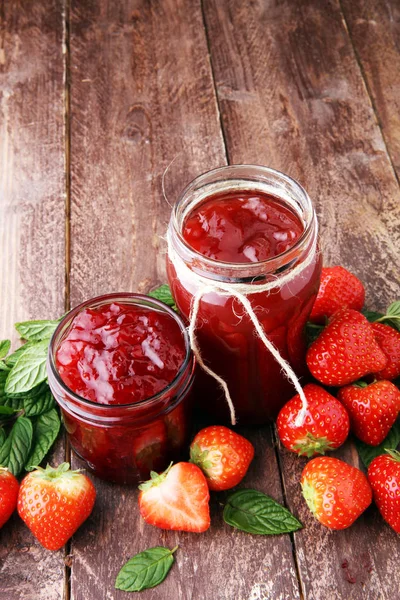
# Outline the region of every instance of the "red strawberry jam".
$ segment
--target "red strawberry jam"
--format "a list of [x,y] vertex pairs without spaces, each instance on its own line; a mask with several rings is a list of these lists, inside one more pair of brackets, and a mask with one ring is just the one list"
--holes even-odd
[[132,483],[148,478],[150,471],[163,471],[170,461],[178,461],[189,440],[191,416],[191,391],[193,379],[194,363],[184,322],[174,311],[157,300],[136,294],[113,294],[92,299],[74,309],[64,317],[51,340],[48,365],[49,386],[62,411],[64,422],[72,448],[85,461],[88,468],[101,478],[121,483]]
[[170,384],[175,377],[185,358],[185,345],[179,325],[169,315],[142,306],[125,304],[115,302],[95,308],[87,308],[76,315],[67,334],[56,353],[56,362],[59,374],[66,385],[81,397],[103,404],[128,404],[141,401],[158,393]]
[[[212,171],[194,180],[186,189],[177,204],[170,222],[169,236],[172,249],[188,268],[213,282],[251,285],[255,292],[246,295],[262,327],[283,358],[291,364],[298,376],[306,374],[305,354],[306,344],[304,329],[318,290],[322,259],[315,249],[317,232],[315,216],[310,200],[304,190],[294,181],[282,174],[263,167],[238,165]],[[227,383],[239,423],[259,424],[275,417],[283,405],[294,393],[294,387],[283,374],[278,363],[255,332],[254,325],[240,301],[231,296],[208,290],[201,297],[196,324],[197,340],[204,362]],[[199,369],[196,381],[196,395],[200,406],[225,423],[229,418],[225,396],[217,382]],[[201,291],[200,284],[188,277],[184,269],[176,271],[173,263],[169,259],[167,265],[169,282],[179,310],[188,323],[195,294]],[[306,260],[308,265],[288,281],[281,283],[281,276],[288,276]],[[273,290],[257,292],[258,285],[277,281]],[[276,195],[266,192],[266,187],[276,190]]]
[[183,236],[189,245],[203,255],[217,261],[237,263],[250,263],[260,262],[281,254],[293,246],[302,233],[304,228],[298,216],[281,202],[272,196],[248,191],[239,193],[232,192],[212,197],[191,213],[183,224]]

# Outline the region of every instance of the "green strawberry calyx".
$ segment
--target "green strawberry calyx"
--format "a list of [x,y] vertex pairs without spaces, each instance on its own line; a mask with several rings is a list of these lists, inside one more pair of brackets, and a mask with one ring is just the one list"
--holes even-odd
[[53,467],[48,464],[45,469],[39,466],[35,467],[35,470],[31,474],[32,477],[37,478],[48,481],[52,481],[57,480],[63,478],[74,478],[78,475],[80,475],[80,470],[71,470],[69,462],[64,462],[57,466],[58,467]]
[[315,489],[314,486],[309,483],[306,478],[301,484],[302,488],[302,493],[305,500],[309,508],[313,515],[317,515],[318,510],[319,500],[318,494]]
[[385,452],[394,460],[397,462],[400,462],[400,452],[394,449],[389,449],[385,448]]
[[141,491],[146,491],[154,487],[162,484],[166,479],[173,464],[172,461],[165,471],[160,474],[154,471],[150,471],[150,479],[142,483],[138,486]]
[[190,449],[190,462],[194,464],[200,468],[207,477],[211,477],[213,469],[219,464],[221,457],[221,452],[216,450],[202,450],[198,444],[193,444]]
[[311,433],[307,433],[305,437],[297,440],[293,445],[293,450],[296,451],[299,455],[303,455],[309,458],[317,454],[323,454],[327,451],[333,450],[335,448],[331,441],[326,437],[314,437]]

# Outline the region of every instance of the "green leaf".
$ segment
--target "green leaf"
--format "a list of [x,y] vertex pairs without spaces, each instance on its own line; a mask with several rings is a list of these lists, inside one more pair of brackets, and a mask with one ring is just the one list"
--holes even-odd
[[379,446],[370,446],[355,438],[355,444],[362,462],[367,469],[373,459],[380,455],[385,454],[385,449],[396,449],[400,442],[400,419],[393,426],[385,440]]
[[14,352],[5,359],[5,363],[8,367],[12,368],[16,363],[20,356],[25,353],[28,349],[34,345],[34,343],[32,342],[28,342],[26,343],[21,346]]
[[270,497],[261,492],[250,489],[240,489],[229,496],[223,512],[224,521],[228,524],[236,528],[249,533],[263,535],[273,535],[292,532],[297,530],[302,527],[301,523],[285,508]]
[[383,317],[384,316],[383,313],[378,312],[369,310],[363,310],[362,313],[367,319],[370,322],[374,322]]
[[33,442],[31,454],[25,463],[25,469],[28,471],[32,470],[39,465],[47,454],[56,439],[59,432],[61,423],[57,412],[54,408],[39,416],[34,423],[33,434]]
[[23,353],[18,359],[11,371],[8,375],[5,387],[6,394],[24,393],[30,390],[46,379],[46,365],[48,346],[48,339],[34,344]]
[[3,428],[4,427],[0,427],[0,449],[1,449],[3,445],[6,440],[6,434]]
[[177,311],[177,309],[174,298],[173,298],[170,287],[166,283],[153,290],[148,293],[149,296],[161,301],[173,308],[173,310]]
[[4,371],[8,372],[10,371],[10,367],[8,367],[4,361],[0,360],[0,371]]
[[6,467],[17,477],[23,469],[31,448],[33,433],[33,429],[31,421],[25,417],[19,417],[14,424],[6,440],[3,444],[0,450],[0,465]]
[[152,588],[160,584],[166,577],[174,561],[173,553],[176,551],[177,547],[171,550],[165,547],[157,546],[141,552],[130,559],[121,569],[116,578],[115,588],[120,590],[132,592]]
[[394,301],[388,308],[386,314],[387,316],[392,317],[400,318],[400,301]]
[[10,349],[11,345],[11,344],[10,340],[2,340],[4,341],[0,341],[0,358],[4,358],[8,353]]
[[30,417],[37,416],[47,412],[55,406],[55,401],[53,396],[50,390],[46,384],[41,384],[41,392],[37,394],[24,396],[24,408],[26,416]]
[[15,326],[16,329],[22,338],[30,341],[37,342],[43,340],[47,340],[51,337],[58,325],[60,321],[58,320],[31,320],[33,321],[28,321],[16,323]]

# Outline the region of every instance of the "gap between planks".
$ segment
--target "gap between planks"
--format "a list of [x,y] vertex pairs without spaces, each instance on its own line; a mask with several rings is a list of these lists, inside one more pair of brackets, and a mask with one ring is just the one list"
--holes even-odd
[[[71,307],[70,302],[70,280],[71,258],[71,168],[71,107],[70,84],[71,80],[70,65],[70,0],[64,0],[63,5],[63,47],[64,69],[64,119],[65,141],[65,157],[64,161],[65,175],[65,285],[64,308],[65,312],[69,311]],[[66,544],[64,550],[64,600],[70,600],[71,594],[71,561],[69,560],[71,551],[71,539]],[[65,462],[71,463],[71,448],[66,434],[64,431],[65,449]]]
[[392,159],[386,139],[383,126],[371,91],[368,82],[363,65],[355,44],[354,44],[350,29],[348,25],[343,7],[342,0],[338,0],[338,3],[340,10],[344,27],[352,48],[356,63],[359,69],[362,81],[374,115],[375,117],[376,123],[380,131],[388,160],[395,179],[400,189],[400,181]]

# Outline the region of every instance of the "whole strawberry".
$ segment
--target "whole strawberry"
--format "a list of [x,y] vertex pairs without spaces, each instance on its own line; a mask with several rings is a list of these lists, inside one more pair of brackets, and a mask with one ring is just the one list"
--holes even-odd
[[310,346],[307,353],[307,364],[311,373],[317,380],[326,385],[341,386],[354,382],[369,373],[380,371],[385,368],[388,360],[376,341],[372,326],[362,314],[354,310],[344,309],[337,312],[319,336]]
[[338,459],[330,457],[317,457],[308,462],[302,473],[301,480],[302,492],[309,508],[318,521],[331,529],[338,530],[347,528],[358,518],[371,503],[372,499],[372,492],[366,476],[358,469]]
[[349,308],[357,310],[362,310],[365,299],[365,290],[363,284],[357,277],[341,266],[335,266],[322,268],[321,277],[321,281],[317,297],[314,304],[310,317],[310,322],[323,324],[327,318],[331,317],[334,313],[343,308]]
[[382,323],[373,323],[372,328],[376,339],[383,352],[386,356],[388,360],[386,367],[382,370],[376,373],[375,376],[378,379],[394,380],[400,375],[400,331],[395,330],[393,327]]
[[400,533],[400,453],[394,450],[386,450],[387,454],[376,457],[371,463],[368,469],[368,478],[372,488],[375,502],[384,520],[393,528],[396,533]]
[[151,471],[151,479],[139,486],[139,506],[140,514],[147,523],[163,529],[196,532],[203,532],[210,527],[209,492],[207,482],[201,470],[194,464],[182,462],[169,467],[161,475]]
[[354,434],[361,440],[367,444],[374,446],[379,445],[386,437],[397,418],[400,411],[400,392],[394,384],[388,381],[379,381],[368,385],[362,382],[354,385],[350,385],[340,389],[338,393],[338,398],[344,405],[349,413],[351,428]]
[[70,471],[68,463],[62,463],[56,469],[48,465],[46,469],[38,468],[27,475],[23,480],[20,487],[18,498],[18,513],[40,543],[49,550],[57,550],[62,547],[88,517],[92,511],[96,495],[94,486],[90,479],[78,471]]
[[302,407],[302,402],[299,395],[295,396],[284,405],[277,418],[277,429],[279,437],[283,445],[292,452],[309,457],[337,448],[343,444],[348,435],[350,427],[349,417],[345,408],[339,401],[321,387],[314,384],[309,384],[304,387],[304,392],[309,406],[303,424],[297,425],[297,418]]
[[211,426],[201,430],[194,438],[190,447],[190,461],[202,469],[210,490],[218,491],[230,489],[235,486],[243,479],[254,456],[254,447],[247,439],[226,427],[222,426]]
[[18,495],[19,485],[18,481],[12,473],[7,468],[0,467],[0,528],[6,523],[16,508]]

